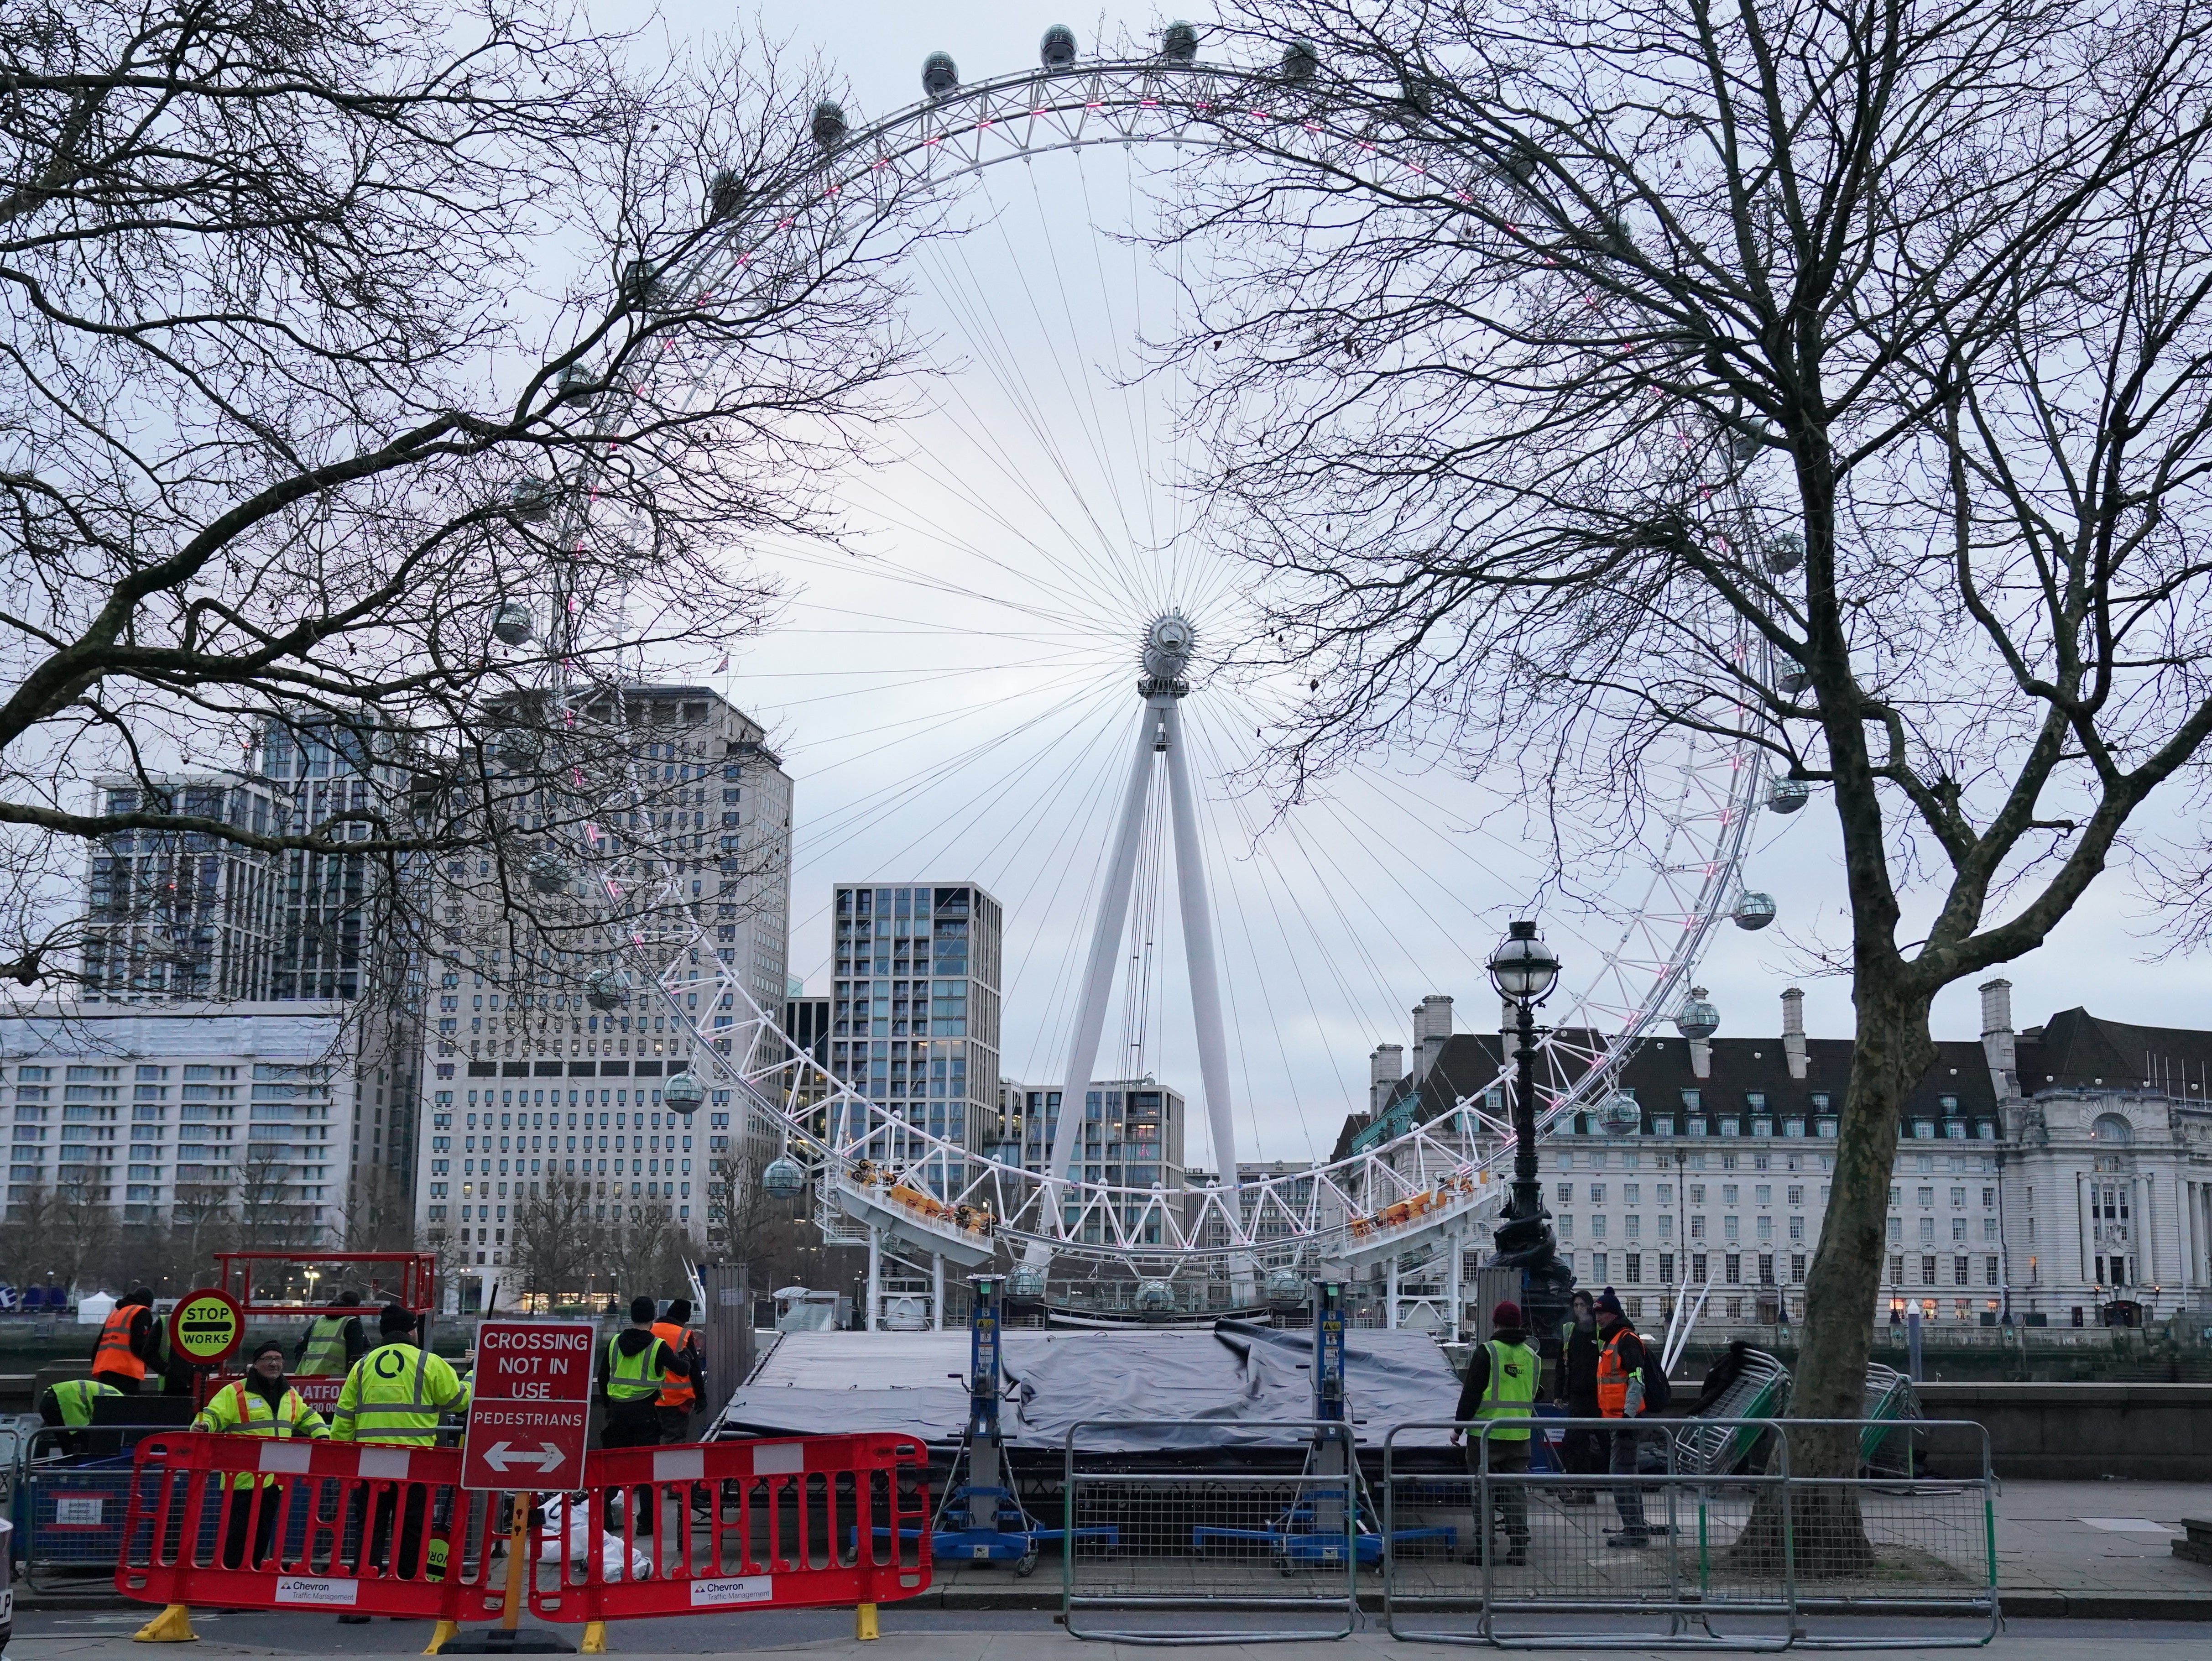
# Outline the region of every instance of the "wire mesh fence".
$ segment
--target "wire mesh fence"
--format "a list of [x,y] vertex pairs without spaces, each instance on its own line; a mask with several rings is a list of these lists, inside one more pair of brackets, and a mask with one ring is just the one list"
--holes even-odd
[[[1939,1483],[1796,1475],[1792,1445],[1807,1453],[1822,1433],[1847,1443],[1865,1432],[1863,1422],[1750,1421],[1645,1421],[1552,1420],[1468,1425],[1465,1453],[1444,1457],[1412,1435],[1451,1427],[1401,1425],[1385,1439],[1382,1482],[1385,1626],[1395,1638],[1519,1648],[1625,1647],[1744,1650],[1966,1646],[1988,1642],[1996,1621],[1991,1489],[1984,1436],[1978,1477]],[[1528,1470],[1528,1441],[1512,1434],[1528,1423],[1580,1452],[1566,1469]],[[1725,1471],[1710,1469],[1715,1438],[1755,1452]],[[1863,1616],[1938,1617],[1942,1626],[1875,1630]],[[1437,1530],[1459,1530],[1451,1548],[1436,1548]]]
[[1342,1425],[1312,1421],[1237,1425],[1237,1445],[1176,1449],[1192,1427],[1133,1421],[1093,1421],[1071,1426],[1064,1446],[1063,1615],[1072,1636],[1151,1644],[1297,1641],[1347,1636],[1357,1623],[1356,1575],[1361,1561],[1380,1565],[1383,1542],[1367,1524],[1355,1456]]

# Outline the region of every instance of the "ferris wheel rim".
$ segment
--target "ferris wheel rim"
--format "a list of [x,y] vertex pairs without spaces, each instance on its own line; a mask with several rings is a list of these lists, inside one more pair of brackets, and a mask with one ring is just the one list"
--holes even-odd
[[[1516,1064],[1503,1045],[1498,1074],[1440,1114],[1346,1157],[1243,1183],[1226,1172],[1205,1188],[1175,1189],[1097,1183],[1010,1165],[896,1117],[805,1055],[717,953],[716,980],[751,1007],[755,1036],[770,1035],[789,1059],[750,1076],[736,1063],[732,1028],[702,1028],[673,993],[670,978],[686,946],[712,951],[703,930],[670,940],[674,954],[651,966],[645,937],[631,935],[629,948],[693,1040],[694,1052],[753,1098],[746,1104],[818,1152],[822,1167],[812,1178],[825,1202],[831,1180],[844,1182],[872,1140],[888,1132],[922,1152],[909,1169],[936,1159],[969,1172],[963,1195],[1002,1182],[1033,1202],[992,1216],[991,1238],[1100,1262],[1294,1260],[1341,1238],[1362,1216],[1348,1196],[1356,1189],[1374,1216],[1377,1192],[1454,1191],[1461,1202],[1437,1207],[1437,1221],[1466,1222],[1503,1193],[1489,1178],[1508,1148],[1471,1158],[1444,1145],[1453,1135],[1510,1133],[1510,1124],[1484,1113],[1479,1103],[1511,1078]],[[935,191],[1012,161],[1116,142],[1217,149],[1231,142],[1235,115],[1272,122],[1289,119],[1260,107],[1146,95],[1163,88],[1296,90],[1267,70],[1149,58],[1049,65],[968,83],[901,108],[844,136],[781,195],[763,198],[664,277],[687,289],[753,264],[743,239],[766,220],[779,233],[823,204],[842,213],[848,191],[922,155],[926,168],[896,183]],[[1621,1016],[1617,1033],[1572,1020],[1595,1004],[1596,977],[1538,1037],[1540,1136],[1613,1086],[1621,1068],[1686,983],[1736,885],[1763,782],[1753,706],[1743,700],[1737,738],[1722,745],[1732,776],[1713,814],[1718,830],[1699,861],[1695,896],[1658,912],[1650,904],[1667,872],[1652,867],[1652,885],[1621,930],[1622,946],[1601,955],[1598,977],[1619,971],[1629,935],[1655,918],[1681,924],[1663,956],[1644,958],[1645,991],[1631,1004],[1603,1006]],[[873,1123],[860,1137],[831,1149],[790,1108],[760,1092],[756,1080],[792,1066],[813,1066],[830,1088],[817,1100],[856,1103]],[[1198,1196],[1194,1238],[1218,1218],[1226,1239],[1098,1242],[1071,1238],[1064,1225],[1066,1201],[1081,1196],[1078,1211],[1117,1220],[1131,1209],[1161,1219]],[[1294,1184],[1336,1192],[1347,1214],[1327,1225],[1276,1192]],[[1096,117],[1101,130],[1026,136],[1057,119]],[[1305,1214],[1305,1230],[1261,1238],[1259,1220],[1271,1210],[1287,1224]],[[1022,1227],[1018,1217],[1048,1204],[1061,1228]],[[1416,1160],[1410,1184],[1393,1163],[1403,1153],[1443,1155]],[[1102,118],[1108,112],[1139,113],[1139,122],[1110,129]],[[1048,88],[1101,94],[1080,99],[1040,96]],[[1182,121],[1180,129],[1145,131],[1150,119]],[[1021,142],[1009,142],[1009,126],[1029,122]],[[1670,844],[1685,823],[1666,814]],[[1417,139],[1430,153],[1449,147]]]

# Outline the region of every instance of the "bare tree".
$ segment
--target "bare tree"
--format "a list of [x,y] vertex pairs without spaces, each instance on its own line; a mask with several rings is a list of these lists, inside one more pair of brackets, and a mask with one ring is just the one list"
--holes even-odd
[[349,1186],[346,1214],[345,1250],[374,1251],[405,1250],[412,1246],[412,1203],[404,1179],[387,1164],[365,1166]]
[[[1224,120],[1249,164],[1210,167],[1181,231],[1213,256],[1199,321],[1179,356],[1206,384],[1217,533],[1266,567],[1268,614],[1249,653],[1312,684],[1275,752],[1285,794],[1380,744],[1415,748],[1514,791],[1558,831],[1562,882],[1581,849],[1633,832],[1641,764],[1653,745],[1747,731],[1781,775],[1826,788],[1843,842],[1856,1031],[1827,1219],[1810,1275],[1796,1411],[1849,1419],[1859,1406],[1901,1098],[1935,1059],[1928,1013],[1937,991],[2033,948],[2147,833],[2130,829],[2156,792],[2192,804],[2212,709],[2203,651],[2212,405],[2212,200],[2205,192],[2209,12],[2197,3],[2112,7],[2035,0],[1915,9],[1889,5],[1492,8],[1477,3],[1253,0],[1231,27],[1256,52],[1304,36],[1273,120]],[[1809,1441],[1801,1469],[1846,1470],[1853,1451],[1836,1436]]]
[[289,1144],[250,1144],[239,1171],[238,1206],[239,1235],[241,1246],[247,1250],[267,1250],[307,1246],[313,1242],[314,1208],[303,1202],[291,1180],[290,1149]]
[[550,1298],[585,1292],[602,1252],[599,1238],[602,1226],[593,1222],[591,1184],[557,1177],[532,1184],[532,1192],[515,1207],[508,1232],[507,1280],[518,1293],[542,1293]]
[[[460,15],[401,0],[199,4],[0,1],[0,973],[32,988],[66,983],[88,950],[106,978],[206,981],[203,907],[162,872],[239,849],[284,863],[293,886],[295,995],[327,995],[363,940],[422,940],[429,871],[497,891],[509,916],[568,887],[551,868],[640,790],[617,689],[657,666],[719,653],[761,619],[771,591],[718,563],[733,538],[821,532],[820,481],[855,451],[898,360],[878,268],[896,240],[863,235],[897,210],[810,193],[817,84],[754,40],[685,59],[575,31],[571,14],[525,3]],[[56,898],[93,856],[96,915]]]
[[611,1293],[624,1304],[635,1296],[682,1296],[687,1283],[684,1269],[690,1248],[687,1236],[678,1227],[672,1208],[663,1202],[626,1203],[621,1220],[608,1223],[604,1250],[605,1269]]

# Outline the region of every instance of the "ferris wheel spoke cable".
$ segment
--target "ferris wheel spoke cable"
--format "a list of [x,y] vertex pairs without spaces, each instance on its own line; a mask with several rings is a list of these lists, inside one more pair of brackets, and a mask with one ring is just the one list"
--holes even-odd
[[[1133,581],[1128,598],[1139,609],[1149,601],[1136,572],[1128,567],[1124,554],[1134,539],[1127,510],[1126,494],[1109,449],[1103,417],[1098,407],[1091,376],[1069,377],[1064,343],[1083,335],[1059,265],[1057,241],[1048,229],[1042,240],[1067,328],[1065,333],[1048,324],[1028,276],[1028,263],[1014,250],[1003,216],[994,222],[1011,269],[1046,345],[1046,352],[1096,465],[1107,496],[1121,525],[1118,538],[1100,519],[1060,450],[1057,431],[1043,419],[1025,382],[1006,386],[1010,397],[1018,396],[1030,417],[1032,432],[1083,508],[1102,550]],[[983,316],[1010,369],[1020,356],[1006,340],[1002,319],[987,308]],[[1010,372],[1001,382],[1017,380]],[[957,251],[965,265],[965,248]],[[1107,338],[1114,339],[1109,320]]]
[[[1068,494],[1090,531],[1089,539],[1071,530],[1054,503],[1036,488],[1036,481],[1008,455],[992,423],[975,411],[963,390],[956,386],[955,394],[975,417],[973,429],[965,431],[969,441],[995,455],[1010,486],[1024,496],[1059,528],[1073,550],[1097,572],[1109,573],[1126,604],[1141,608],[1146,598],[1122,555],[1127,534],[1117,539],[1101,521],[1061,447],[1054,424],[1044,417],[1032,390],[1014,370],[1018,359],[994,310],[975,307],[963,295],[951,307],[966,319],[963,332]],[[1083,425],[1079,410],[1077,424],[1089,442],[1109,494],[1119,501],[1120,490],[1099,436]],[[1073,402],[1054,332],[1047,329],[1048,352]],[[1010,257],[1009,262],[1035,314],[1037,309],[1021,262]],[[966,266],[965,248],[955,251]],[[977,285],[969,267],[970,285]]]
[[[1090,785],[1078,809],[1053,843],[1026,892],[1033,895],[1044,871],[1053,872],[1054,889],[1042,915],[1079,918],[1091,914],[1103,890],[1109,837],[1096,837],[1083,886],[1072,910],[1062,910],[1061,896],[1071,875],[1080,867],[1073,844],[1092,827],[1104,824],[1111,807],[1115,771],[1109,761],[1090,770]],[[1033,1027],[1023,1072],[1032,1078],[1048,1074],[1073,1040],[1072,977],[1078,959],[1073,950],[1059,952],[1047,1007],[1051,1012],[1048,1026]],[[1024,949],[1020,969],[1008,977],[1007,984],[1028,983],[1028,965],[1043,946],[1043,932],[1033,929]],[[1111,724],[1103,756],[1127,752],[1132,727],[1125,710],[1124,718]]]
[[[1122,416],[1132,452],[1148,478],[1152,477],[1149,465],[1149,423],[1139,419],[1144,413],[1142,377],[1135,379],[1136,397],[1129,394],[1132,380],[1120,359],[1121,345],[1129,337],[1115,314],[1115,287],[1105,272],[1103,246],[1106,239],[1097,233],[1098,217],[1091,199],[1087,156],[1079,154],[1077,162],[1085,219],[1093,230],[1090,243],[1108,340],[1115,344],[1116,380],[1122,392]],[[1132,305],[1140,317],[1141,275],[1133,271]],[[1148,546],[1157,551],[1157,526],[1151,522],[1149,506],[1152,492],[1146,491]],[[1164,599],[1182,596],[1154,594],[1155,605]],[[1059,269],[1056,254],[1054,265],[1056,276]]]
[[[1347,1002],[1356,1007],[1359,1001],[1342,977],[1336,953],[1332,952],[1300,897],[1297,885],[1285,881],[1260,884],[1306,1000],[1314,1033],[1325,1036],[1329,1029],[1304,970],[1304,957],[1292,944],[1276,899],[1279,891],[1285,894],[1317,957],[1325,964]],[[1242,804],[1232,798],[1226,804],[1243,826],[1247,843],[1280,876],[1280,869],[1271,849],[1261,848],[1258,831],[1242,810]],[[1352,1099],[1349,1082],[1344,1077],[1335,1048],[1323,1043],[1346,1099]],[[1218,762],[1202,734],[1197,747],[1209,757],[1215,776],[1222,776]]]
[[[1044,751],[1038,750],[1012,767],[1003,768],[990,793],[983,797],[957,801],[951,810],[884,859],[884,868],[897,868],[920,846],[957,821],[964,822],[989,810],[1026,778],[1042,761]],[[1072,735],[1075,725],[1071,725],[1067,735]]]
[[[916,785],[926,780],[931,784],[944,783],[957,776],[963,767],[986,755],[994,757],[996,776],[1005,771],[1006,733],[983,741],[952,761],[935,763],[903,779],[887,784],[845,811],[842,818],[832,818],[833,840],[819,843],[810,842],[809,860],[817,861],[836,851],[856,836],[883,823],[893,809],[908,805]],[[1088,684],[1041,715],[1030,717],[1024,724],[1024,731],[1033,731],[1038,723],[1070,708],[1079,709],[1077,720],[1066,729],[1072,733],[1082,724],[1081,707],[1097,701],[1095,689]]]
[[[1272,885],[1263,883],[1260,885],[1268,919],[1273,922],[1282,951],[1282,960],[1289,961],[1316,1031],[1325,1030],[1299,955],[1291,942]],[[1286,1030],[1273,1006],[1273,994],[1251,930],[1251,920],[1243,905],[1236,908],[1253,970],[1267,1002],[1269,1029],[1279,1033]],[[1202,816],[1202,824],[1211,828],[1219,864],[1230,870],[1225,842],[1218,819],[1209,814]],[[1298,1087],[1299,1069],[1289,1068],[1285,1078],[1300,1124],[1307,1124],[1304,1099]],[[1234,803],[1231,805],[1231,816],[1241,818]],[[1311,1135],[1310,1126],[1307,1134],[1310,1147]],[[1224,1173],[1233,1182],[1234,1173]]]
[[[981,715],[1006,715],[1009,703],[1002,691],[969,705],[929,710],[921,715],[868,728],[857,728],[794,745],[794,753],[809,755],[865,740],[869,741],[865,750],[810,767],[808,778],[817,781],[844,768],[879,758],[883,754],[897,747],[883,735],[908,733],[915,727],[945,729]],[[1087,688],[1096,678],[1085,670],[1041,683],[1030,690],[1032,696],[1048,695],[1073,684]],[[1003,741],[1003,732],[984,740],[979,749]],[[931,770],[927,768],[908,778],[921,776]],[[1064,706],[1055,703],[1047,714]]]
[[[1065,627],[1097,630],[1100,619],[1068,610],[1053,610],[1017,600],[1007,595],[968,587],[937,573],[915,570],[877,555],[834,559],[811,545],[768,544],[790,563],[814,567],[848,579],[860,573],[882,580],[923,588],[987,606],[1004,609],[1039,622]],[[995,564],[986,554],[929,528],[902,523],[887,508],[881,514],[894,528],[965,551]]]
[[[871,484],[858,488],[877,500],[865,509],[905,534],[939,544],[1029,583],[1070,609],[1059,615],[1045,613],[1001,597],[990,601],[1057,621],[1087,620],[1097,625],[1113,614],[1097,607],[1097,591],[1064,585],[1059,579],[1060,559],[989,496],[972,490],[961,470],[914,430],[907,439],[913,450],[929,461],[932,483],[1018,543],[1028,546],[1044,565],[1042,569],[1014,566],[939,523],[915,522]],[[1055,507],[1036,492],[1031,481],[1012,475],[1011,488],[1030,500],[1042,519],[1060,529],[1079,557],[1089,564],[1090,554],[1060,525]],[[945,424],[988,455],[1000,447],[995,439],[976,434],[955,417],[945,415]],[[987,594],[956,586],[936,574],[906,573],[909,580],[945,587],[971,599],[988,599]],[[872,557],[890,566],[888,556]],[[1005,472],[1011,464],[995,457]]]

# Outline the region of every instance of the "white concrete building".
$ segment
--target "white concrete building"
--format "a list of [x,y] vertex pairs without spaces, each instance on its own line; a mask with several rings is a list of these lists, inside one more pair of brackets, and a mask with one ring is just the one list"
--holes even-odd
[[402,1053],[381,1048],[356,1006],[263,1002],[51,1006],[0,1019],[0,1078],[12,1119],[8,1195],[10,1207],[36,1202],[42,1190],[64,1203],[112,1207],[127,1223],[172,1224],[227,1215],[253,1244],[342,1247],[357,1222],[349,1208],[386,1202],[401,1176],[390,1164],[392,1102],[403,1086]]
[[[649,988],[615,1011],[590,1007],[583,987],[604,953],[566,950],[519,967],[482,943],[500,937],[493,900],[452,889],[435,895],[435,914],[453,929],[432,950],[422,1058],[428,1122],[420,1139],[415,1186],[417,1239],[444,1242],[465,1273],[503,1265],[513,1208],[548,1179],[587,1183],[596,1214],[619,1222],[625,1207],[664,1207],[696,1242],[708,1236],[708,1143],[748,1137],[723,1090],[690,1122],[662,1106],[661,1083],[693,1060],[693,1042]],[[645,806],[611,816],[605,827],[617,869],[678,882],[679,899],[705,933],[703,944],[692,947],[684,1016],[709,1032],[739,1019],[734,1008],[714,1005],[713,957],[738,967],[760,1007],[781,1013],[787,986],[792,783],[761,727],[707,687],[650,685],[624,689],[624,730],[635,733]]]
[[[2212,1302],[2212,1032],[2127,1026],[2070,1010],[2022,1033],[2012,1031],[2008,984],[1995,980],[1984,988],[1984,1037],[1938,1042],[1938,1059],[1902,1107],[1876,1318],[1916,1308],[1928,1319],[2052,1324],[2135,1319]],[[1614,1285],[1632,1314],[1656,1317],[1686,1283],[1713,1287],[1708,1318],[1723,1322],[1802,1318],[1802,1287],[1829,1202],[1835,1137],[1850,1067],[1850,1041],[1806,1036],[1801,993],[1790,989],[1772,1037],[1654,1037],[1627,1066],[1620,1082],[1644,1110],[1638,1134],[1607,1137],[1583,1120],[1545,1139],[1542,1171],[1560,1250],[1583,1285]],[[1370,1109],[1347,1118],[1335,1155],[1383,1143],[1490,1084],[1506,1050],[1504,1036],[1450,1033],[1448,1001],[1431,996],[1417,1011],[1412,1069],[1395,1044],[1374,1051]],[[1480,1245],[1466,1252],[1469,1270],[1489,1252]]]

